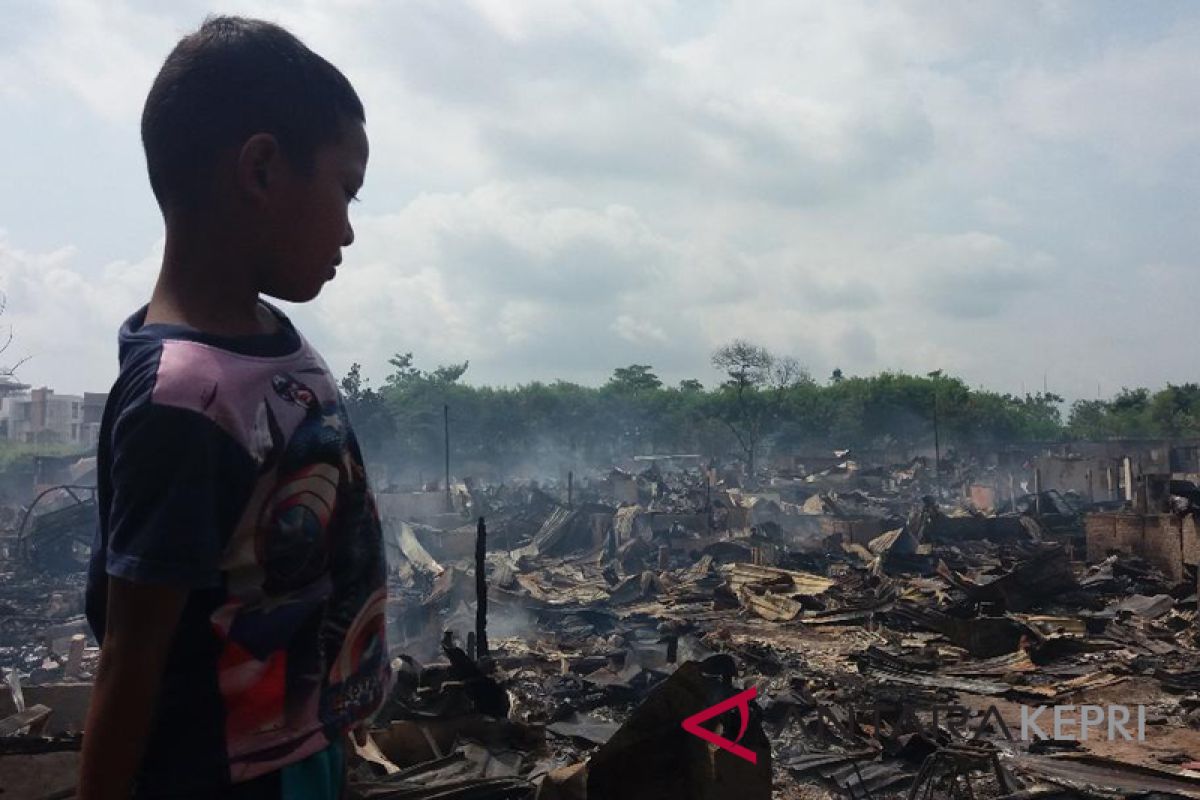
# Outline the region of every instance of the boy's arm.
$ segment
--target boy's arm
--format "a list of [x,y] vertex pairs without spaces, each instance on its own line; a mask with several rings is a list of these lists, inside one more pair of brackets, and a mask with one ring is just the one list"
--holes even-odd
[[98,670],[86,723],[83,743],[79,795],[80,800],[128,799],[138,770],[155,709],[166,658],[189,592],[180,587],[137,583],[110,575],[109,579],[106,627]]

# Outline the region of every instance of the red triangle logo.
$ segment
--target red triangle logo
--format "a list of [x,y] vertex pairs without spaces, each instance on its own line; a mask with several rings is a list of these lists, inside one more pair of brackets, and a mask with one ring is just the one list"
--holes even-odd
[[[757,757],[755,752],[739,744],[746,731],[749,721],[749,701],[757,696],[756,687],[752,687],[683,720],[682,725],[684,730],[741,758],[753,764],[757,764]],[[726,739],[707,729],[700,727],[700,723],[710,720],[735,707],[739,709],[741,720],[741,725],[737,738],[732,741]]]

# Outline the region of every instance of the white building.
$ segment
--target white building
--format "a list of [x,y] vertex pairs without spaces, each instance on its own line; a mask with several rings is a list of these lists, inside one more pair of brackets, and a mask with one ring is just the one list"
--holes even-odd
[[20,443],[73,444],[88,447],[95,445],[99,437],[100,421],[107,395],[99,393],[86,393],[82,395],[57,395],[50,388],[43,387],[0,399],[0,431],[7,440]]

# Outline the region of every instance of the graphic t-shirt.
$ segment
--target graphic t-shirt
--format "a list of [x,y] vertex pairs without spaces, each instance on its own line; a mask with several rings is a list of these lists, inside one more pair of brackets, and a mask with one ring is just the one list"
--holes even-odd
[[324,748],[381,705],[387,677],[384,612],[386,571],[380,525],[358,446],[327,365],[280,311],[268,307],[280,323],[276,334],[221,338],[178,325],[144,324],[146,307],[127,320],[120,332],[120,373],[105,407],[98,451],[99,529],[89,572],[88,619],[99,640],[104,633],[108,575],[191,590],[170,650],[139,783],[140,791],[204,791],[278,770]]

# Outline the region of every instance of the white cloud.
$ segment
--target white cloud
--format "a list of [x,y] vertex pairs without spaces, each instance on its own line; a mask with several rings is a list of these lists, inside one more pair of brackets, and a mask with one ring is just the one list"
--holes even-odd
[[970,319],[1002,314],[1010,304],[1021,301],[1022,297],[1052,282],[1055,259],[1042,252],[1025,252],[1000,237],[975,231],[939,237],[924,235],[916,237],[898,250],[898,257],[909,267],[905,271],[911,277],[910,292],[925,307],[942,314]]
[[1124,176],[1137,180],[1158,180],[1179,154],[1196,155],[1200,132],[1200,26],[1192,22],[1159,41],[1148,43],[1122,43],[1103,50],[1096,56],[1065,68],[1035,67],[1024,72],[1015,80],[1009,113],[1015,123],[1039,138],[1096,151],[1119,166]]
[[[622,363],[652,363],[663,378],[707,377],[708,351],[738,335],[800,357],[815,373],[946,367],[978,383],[1011,389],[1057,367],[1078,395],[1095,392],[1091,373],[1119,370],[1131,381],[1184,380],[1188,368],[1165,357],[1148,330],[1125,331],[1117,348],[1097,339],[1112,314],[1158,318],[1164,301],[1176,309],[1179,278],[1134,264],[1169,264],[1186,270],[1197,243],[1189,214],[1200,193],[1200,11],[1122,10],[1072,2],[758,3],[580,0],[413,2],[235,0],[222,10],[279,20],[348,73],[366,102],[373,157],[345,267],[314,307],[293,310],[337,370],[357,361],[378,380],[393,352],[413,351],[422,365],[471,359],[470,379],[506,383],[535,379],[601,380]],[[0,270],[18,351],[38,354],[23,372],[68,390],[95,389],[113,376],[115,325],[148,296],[156,260],[149,233],[134,235],[133,212],[150,204],[143,174],[110,141],[135,142],[140,105],[160,60],[210,10],[200,2],[57,0],[32,10],[0,9],[0,94],[28,119],[46,119],[45,135],[9,128],[0,156],[0,181],[18,188],[0,203]],[[130,231],[118,264],[96,254],[98,240],[110,249]]]
[[50,386],[61,391],[106,391],[115,374],[117,330],[121,322],[148,298],[161,256],[161,242],[139,261],[106,264],[98,275],[89,275],[79,268],[80,255],[70,246],[50,253],[31,253],[15,248],[0,231],[0,283],[7,303],[0,325],[11,329],[14,340],[0,362],[10,364],[24,357],[30,358],[16,373],[23,382]]
[[106,122],[134,128],[146,93],[162,60],[181,29],[160,18],[136,12],[124,1],[99,3],[88,0],[57,0],[48,6],[48,23],[41,33],[26,41],[13,59],[14,79],[18,85],[27,84],[31,79],[45,85],[59,85],[69,90],[77,101]]
[[622,314],[615,319],[611,327],[621,338],[635,344],[659,342],[666,343],[667,337],[661,328],[645,320],[638,320],[627,314]]

